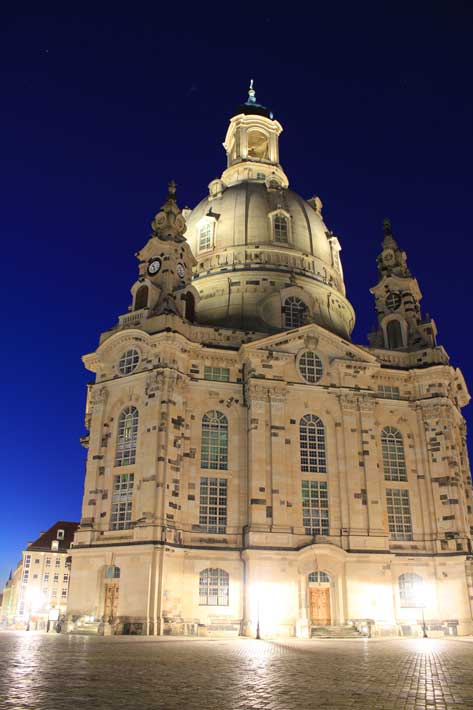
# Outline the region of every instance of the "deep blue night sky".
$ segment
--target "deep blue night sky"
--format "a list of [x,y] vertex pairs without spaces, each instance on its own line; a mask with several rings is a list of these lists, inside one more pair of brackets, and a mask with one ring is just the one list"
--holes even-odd
[[[81,365],[80,356],[95,349],[99,333],[112,326],[129,305],[129,288],[137,275],[135,252],[147,241],[149,222],[164,200],[168,179],[177,180],[179,205],[192,207],[205,195],[209,181],[221,174],[226,161],[222,145],[229,117],[245,98],[249,78],[254,77],[258,100],[270,107],[285,129],[280,142],[281,160],[293,188],[305,197],[321,195],[326,223],[340,238],[348,295],[358,314],[353,340],[367,345],[366,334],[376,319],[369,287],[374,285],[384,217],[391,217],[394,232],[424,293],[423,308],[436,319],[440,340],[473,388],[472,336],[468,326],[472,262],[471,211],[473,148],[472,62],[473,12],[471,4],[449,0],[444,2],[310,3],[286,5],[283,14],[258,9],[259,5],[227,5],[228,18],[208,4],[189,11],[181,4],[175,12],[157,3],[146,9],[73,11],[67,3],[42,13],[9,14],[3,9],[0,25],[1,139],[2,335],[2,474],[5,481],[0,528],[0,582],[4,581],[26,543],[57,520],[79,520],[86,450],[81,448],[86,382],[93,378]],[[473,407],[465,411],[473,425]]]

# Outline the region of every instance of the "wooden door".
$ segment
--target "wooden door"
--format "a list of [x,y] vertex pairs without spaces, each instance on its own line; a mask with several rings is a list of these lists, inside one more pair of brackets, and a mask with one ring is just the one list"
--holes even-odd
[[314,625],[331,625],[330,600],[330,587],[309,587],[310,599],[310,614],[311,620]]
[[115,618],[117,615],[118,601],[118,597],[119,589],[118,582],[107,582],[105,585],[105,592],[104,615],[105,621],[109,621],[111,618]]

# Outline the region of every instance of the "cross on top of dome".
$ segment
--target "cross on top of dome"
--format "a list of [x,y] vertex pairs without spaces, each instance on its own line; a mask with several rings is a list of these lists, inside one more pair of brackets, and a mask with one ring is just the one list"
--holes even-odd
[[258,103],[256,99],[256,93],[254,87],[254,80],[251,78],[248,93],[248,97],[246,102],[238,108],[238,113],[260,115],[273,120],[273,113],[266,107]]

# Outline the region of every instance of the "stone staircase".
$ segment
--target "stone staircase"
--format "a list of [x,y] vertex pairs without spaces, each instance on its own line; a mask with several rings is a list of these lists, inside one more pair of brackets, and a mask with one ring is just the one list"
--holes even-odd
[[80,620],[74,628],[72,633],[80,635],[98,635],[99,631],[100,622],[87,622]]
[[347,639],[352,638],[364,638],[365,636],[362,632],[358,631],[353,625],[341,625],[337,626],[311,626],[311,638]]

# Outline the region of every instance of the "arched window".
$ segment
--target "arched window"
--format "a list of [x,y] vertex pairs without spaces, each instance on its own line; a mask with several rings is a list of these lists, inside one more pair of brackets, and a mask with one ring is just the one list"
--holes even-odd
[[194,322],[195,316],[195,299],[193,294],[189,291],[187,291],[185,299],[185,316],[188,321]]
[[407,472],[402,434],[399,430],[390,426],[383,428],[381,435],[382,455],[383,459],[384,475],[386,480],[397,481],[407,481]]
[[326,447],[325,432],[324,425],[320,418],[311,414],[306,414],[300,421],[300,445],[301,469],[303,472],[320,473],[327,473]]
[[213,225],[209,222],[204,223],[199,230],[198,249],[199,252],[203,251],[207,251],[212,249],[213,243],[212,245],[213,231]]
[[135,301],[134,310],[139,310],[148,306],[148,288],[146,285],[142,285],[137,291],[135,297]]
[[404,347],[401,325],[400,320],[392,320],[388,322],[386,330],[388,344],[388,348],[393,350]]
[[199,576],[199,604],[206,606],[228,606],[229,602],[229,576],[227,572],[218,568],[207,568],[202,571]]
[[280,243],[288,243],[288,220],[286,216],[279,214],[274,217],[274,241]]
[[284,323],[284,328],[294,328],[301,327],[306,322],[307,306],[301,299],[295,296],[291,296],[285,299],[283,307]]
[[117,444],[116,451],[115,466],[124,466],[134,464],[136,457],[136,448],[138,429],[138,411],[134,406],[130,406],[121,411],[118,421]]
[[425,605],[424,582],[422,577],[414,573],[405,573],[400,575],[398,579],[400,600],[401,607],[422,607]]
[[228,421],[224,414],[218,411],[209,411],[202,417],[202,436],[201,459],[201,468],[219,470],[228,470]]
[[308,582],[317,584],[330,583],[330,576],[326,572],[320,571],[313,571],[308,576]]

